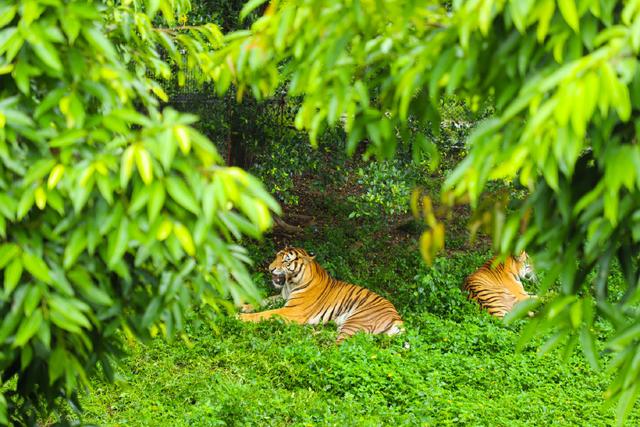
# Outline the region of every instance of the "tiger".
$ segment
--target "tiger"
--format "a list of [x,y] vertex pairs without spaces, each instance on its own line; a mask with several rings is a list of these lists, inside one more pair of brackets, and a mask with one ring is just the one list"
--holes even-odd
[[332,278],[326,270],[308,253],[304,249],[287,247],[277,253],[275,258],[269,266],[274,287],[281,291],[281,296],[287,301],[282,308],[253,313],[242,313],[238,315],[242,321],[257,322],[277,316],[287,321],[303,324],[325,324],[333,320],[338,326],[337,344],[359,331],[375,334],[394,335],[403,332],[403,322],[395,307],[388,300],[365,288]]
[[536,296],[526,292],[520,279],[535,280],[536,276],[527,254],[524,250],[519,256],[509,256],[504,262],[494,265],[495,257],[487,262],[476,271],[466,278],[463,285],[463,290],[468,292],[468,299],[476,301],[492,315],[501,318],[511,311],[517,303]]

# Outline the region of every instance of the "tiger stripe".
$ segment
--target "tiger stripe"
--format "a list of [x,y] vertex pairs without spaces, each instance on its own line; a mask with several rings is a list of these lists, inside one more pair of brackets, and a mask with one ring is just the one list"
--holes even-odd
[[523,287],[521,279],[536,278],[527,254],[523,251],[518,257],[509,256],[505,261],[494,266],[495,258],[488,261],[476,271],[465,279],[462,289],[468,293],[468,298],[477,302],[492,315],[498,317],[504,317],[519,302],[532,297]]

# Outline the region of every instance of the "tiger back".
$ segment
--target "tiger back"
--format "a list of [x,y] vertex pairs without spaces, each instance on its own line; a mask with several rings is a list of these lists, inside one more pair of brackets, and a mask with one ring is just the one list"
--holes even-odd
[[368,289],[332,278],[324,268],[302,248],[286,248],[277,253],[275,260],[269,266],[274,286],[281,291],[281,295],[287,300],[283,308],[254,313],[244,313],[239,315],[240,320],[258,322],[278,315],[286,320],[302,324],[324,324],[333,320],[338,326],[338,343],[360,331],[375,334],[393,335],[402,332],[402,320],[392,303]]
[[519,302],[531,298],[530,294],[526,292],[520,279],[535,279],[535,273],[527,255],[524,251],[517,257],[510,256],[503,262],[494,266],[495,258],[488,261],[476,271],[467,277],[463,285],[463,290],[468,293],[468,298],[476,301],[493,316],[504,317]]

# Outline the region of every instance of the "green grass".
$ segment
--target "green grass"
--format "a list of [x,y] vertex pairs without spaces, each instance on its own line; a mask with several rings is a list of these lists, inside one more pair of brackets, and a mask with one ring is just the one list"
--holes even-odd
[[[466,300],[459,289],[462,280],[486,259],[487,252],[457,252],[438,259],[432,268],[424,266],[410,237],[391,245],[382,231],[349,224],[321,227],[291,243],[316,252],[321,263],[335,276],[370,288],[391,299],[403,316],[407,330],[404,335],[392,338],[359,334],[337,347],[335,326],[296,326],[274,321],[248,325],[233,319],[219,319],[212,326],[192,320],[185,331],[190,343],[179,340],[169,343],[157,339],[145,344],[129,343],[129,355],[120,362],[115,385],[94,376],[90,392],[83,398],[84,422],[105,425],[150,426],[180,426],[331,425],[338,426],[425,425],[440,426],[611,425],[614,421],[614,409],[603,409],[604,393],[612,375],[605,372],[593,372],[578,351],[563,364],[556,353],[540,357],[536,351],[541,342],[533,342],[518,354],[514,348],[524,322],[509,326],[491,317]],[[266,284],[269,276],[263,271],[279,245],[270,240],[250,248],[256,263],[256,280]],[[633,412],[627,425],[639,425],[640,416]]]
[[[554,357],[537,357],[531,348],[517,355],[512,348],[515,332],[488,318],[467,319],[459,323],[425,313],[409,317],[409,332],[403,337],[388,339],[360,335],[339,347],[332,344],[336,334],[329,328],[298,327],[279,324],[244,325],[234,320],[221,321],[218,325],[224,331],[218,336],[207,327],[191,328],[192,348],[180,342],[169,345],[158,340],[146,346],[136,345],[120,370],[121,383],[112,386],[96,381],[91,396],[85,399],[86,420],[103,425],[332,425],[426,424],[431,425],[608,425],[612,419],[612,412],[601,412],[602,397],[608,378],[605,374],[592,374],[580,357],[574,357],[564,366]],[[404,340],[411,344],[409,349],[404,348]]]

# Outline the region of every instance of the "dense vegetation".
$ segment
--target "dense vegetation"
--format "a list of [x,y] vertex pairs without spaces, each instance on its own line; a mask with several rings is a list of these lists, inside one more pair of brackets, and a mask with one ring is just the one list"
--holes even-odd
[[[599,411],[600,399],[617,402],[616,421],[637,420],[632,408],[640,391],[640,147],[637,140],[640,105],[640,1],[576,0],[506,2],[497,0],[399,2],[350,0],[240,1],[138,0],[115,2],[35,0],[0,2],[0,320],[0,424],[56,421],[84,401],[92,420],[105,423],[166,421],[152,402],[165,402],[170,416],[194,406],[210,413],[212,422],[259,424],[258,416],[285,416],[276,402],[294,407],[280,423],[343,422],[349,405],[361,409],[350,422],[507,423],[528,415],[535,421],[610,423],[612,410]],[[297,243],[322,255],[321,262],[334,274],[388,295],[407,320],[408,335],[390,340],[361,336],[339,348],[330,345],[331,331],[269,324],[247,326],[226,318],[241,301],[257,299],[256,283],[265,283],[264,264],[283,243]],[[461,280],[493,252],[516,252],[526,247],[542,276],[538,298],[519,308],[508,327],[478,312],[457,290]],[[126,393],[107,384],[118,376],[158,394],[171,379],[190,396],[132,394],[133,400],[111,408]],[[189,375],[137,376],[182,358],[183,373],[212,368],[222,376],[213,388]],[[533,357],[536,350],[563,355],[568,364]],[[252,382],[260,386],[264,402],[248,397]],[[179,419],[186,424],[207,419],[196,413]],[[267,240],[260,240],[274,218],[277,227]],[[101,391],[96,397],[80,395],[86,387]],[[467,245],[466,225],[479,240]],[[523,353],[513,353],[512,342],[517,338]],[[519,321],[532,309],[537,313],[531,320]],[[499,392],[485,386],[495,378]],[[298,220],[305,232],[285,221]],[[413,223],[410,211],[427,225]],[[579,346],[587,362],[573,354]],[[598,374],[586,374],[585,362]],[[520,404],[524,398],[539,410]]]
[[258,236],[271,225],[269,210],[279,212],[279,207],[258,181],[241,169],[226,167],[212,142],[191,126],[197,118],[160,105],[169,98],[156,78],[168,78],[200,63],[196,54],[212,47],[221,34],[217,26],[209,23],[183,35],[152,26],[154,17],[170,26],[191,7],[188,1],[103,3],[54,1],[0,2],[0,267],[3,273],[3,288],[0,294],[0,373],[3,383],[14,379],[18,382],[0,393],[0,424],[11,422],[30,424],[62,404],[77,401],[77,392],[99,362],[107,376],[123,342],[117,330],[144,337],[160,325],[168,337],[183,329],[185,314],[193,305],[208,304],[210,315],[230,307],[229,295],[238,301],[257,295],[246,268],[246,251],[236,243],[244,235]]
[[[578,352],[572,353],[564,364],[559,353],[538,356],[539,341],[515,350],[524,323],[506,326],[468,302],[458,288],[463,278],[487,257],[487,248],[468,248],[463,235],[446,257],[437,258],[432,268],[423,265],[415,244],[416,230],[393,232],[372,222],[344,221],[353,206],[330,197],[313,202],[320,226],[288,242],[315,251],[321,263],[335,276],[372,288],[393,301],[406,320],[407,334],[392,338],[359,335],[336,348],[334,327],[303,327],[275,322],[246,325],[234,319],[221,319],[210,325],[194,322],[187,325],[188,342],[167,343],[158,338],[145,344],[129,343],[129,354],[116,374],[116,385],[97,379],[93,381],[90,394],[82,400],[86,413],[83,420],[99,424],[156,425],[479,425],[503,426],[524,425],[610,425],[615,418],[612,408],[603,410],[603,396],[611,377],[607,372],[594,373]],[[265,268],[280,243],[268,238],[263,244],[249,248],[256,262],[255,279],[268,293],[270,278]],[[599,349],[611,330],[604,324],[598,325]],[[621,281],[619,274],[611,278],[617,288]],[[632,425],[640,422],[637,413],[628,422]],[[527,284],[528,289],[536,290],[535,284]]]
[[[495,0],[396,2],[303,0],[271,4],[250,30],[233,34],[215,56],[220,76],[233,75],[240,90],[250,90],[255,96],[269,96],[285,82],[288,95],[301,98],[295,124],[309,133],[312,143],[323,129],[341,123],[348,134],[347,152],[363,144],[367,153],[388,159],[403,144],[411,143],[416,150],[433,157],[434,145],[424,129],[438,130],[445,117],[443,97],[456,95],[475,111],[488,101],[492,114],[474,128],[467,139],[468,155],[448,174],[441,200],[450,206],[465,202],[481,209],[489,188],[498,180],[517,182],[528,190],[520,201],[507,197],[478,217],[479,225],[491,231],[494,250],[503,253],[527,249],[536,256],[537,265],[548,273],[540,289],[554,298],[532,301],[517,314],[522,316],[535,307],[540,312],[524,335],[549,334],[548,345],[579,346],[595,369],[599,364],[591,327],[600,316],[606,318],[616,330],[607,346],[620,356],[613,360],[618,372],[609,392],[617,400],[620,423],[631,409],[640,393],[640,312],[635,308],[640,295],[640,147],[637,136],[640,120],[640,2],[607,0],[507,1]],[[429,226],[421,237],[421,252],[428,263],[444,245],[444,229],[424,199],[422,212]],[[624,276],[624,294],[616,301],[609,300],[609,272],[617,259]],[[264,2],[248,2],[245,12]],[[420,211],[415,197],[414,212]],[[313,25],[305,24],[313,16]]]

